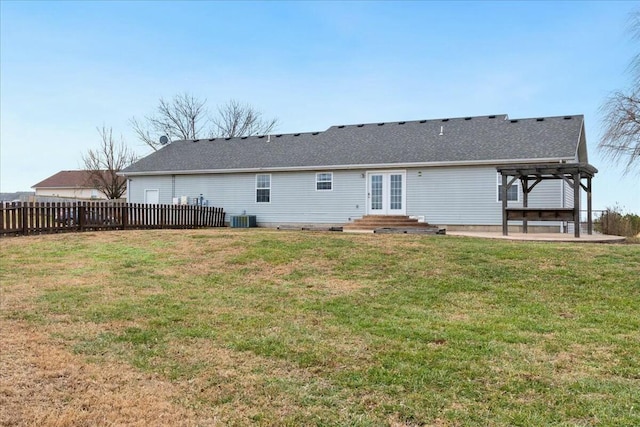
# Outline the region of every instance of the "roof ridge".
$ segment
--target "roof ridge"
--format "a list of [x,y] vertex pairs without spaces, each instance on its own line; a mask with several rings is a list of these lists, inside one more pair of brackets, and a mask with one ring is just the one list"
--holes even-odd
[[516,117],[509,119],[512,120],[516,120],[520,121],[529,120],[550,119],[554,119],[575,118],[584,118],[584,114],[574,114],[572,115],[568,115],[546,116],[524,117]]
[[401,125],[415,123],[421,123],[436,122],[456,120],[464,120],[477,119],[488,118],[492,119],[502,117],[508,118],[508,114],[490,114],[492,115],[469,116],[450,117],[446,117],[431,119],[421,119],[398,121],[376,122],[363,123],[355,124],[348,124],[334,125],[330,126],[327,130],[334,128],[359,127],[370,126],[374,125],[377,126],[381,126],[389,124],[399,124]]
[[219,140],[223,140],[227,141],[232,140],[237,140],[241,139],[245,140],[251,138],[258,138],[260,139],[270,137],[277,137],[277,138],[289,136],[296,137],[309,134],[315,136],[326,131],[310,131],[306,132],[301,132],[279,133],[276,132],[272,133],[255,135],[245,136],[241,136],[227,137],[223,136],[209,137],[203,137],[199,138],[187,139],[176,140],[171,143],[193,142],[207,142]]

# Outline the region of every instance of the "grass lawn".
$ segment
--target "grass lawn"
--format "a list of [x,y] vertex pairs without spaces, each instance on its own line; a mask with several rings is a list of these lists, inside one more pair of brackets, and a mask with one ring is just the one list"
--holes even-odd
[[185,231],[119,231],[1,239],[0,425],[184,425],[515,426],[561,425],[570,426],[640,426],[640,245],[565,244],[485,240],[447,236],[366,235],[258,230],[214,229]]

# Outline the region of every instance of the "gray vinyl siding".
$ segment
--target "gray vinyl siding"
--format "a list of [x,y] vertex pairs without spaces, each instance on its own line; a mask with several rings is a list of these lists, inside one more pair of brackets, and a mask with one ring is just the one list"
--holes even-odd
[[564,207],[571,208],[575,207],[574,206],[574,191],[572,187],[567,183],[563,180],[562,181],[563,188],[564,194]]
[[[562,180],[562,187],[564,195],[564,207],[570,208],[574,208],[574,191],[571,185]],[[574,233],[575,228],[574,227],[574,223],[570,222],[566,224],[566,232],[572,234],[570,233]],[[581,189],[581,198],[584,193],[583,193]],[[581,207],[585,207],[584,203]]]
[[[477,167],[438,167],[407,170],[407,215],[424,216],[427,222],[440,225],[500,225],[502,220],[501,204],[498,200],[498,180],[495,167],[487,166]],[[529,195],[529,207],[561,207],[561,193],[559,184],[555,181],[547,181],[539,184]],[[522,207],[522,188],[519,187],[519,202],[510,201],[508,205],[512,207]]]
[[[144,202],[144,189],[159,189],[160,203],[171,203],[174,197],[186,196],[192,198],[202,196],[211,206],[222,207],[228,215],[256,214],[258,224],[271,226],[290,223],[307,224],[343,224],[367,214],[366,174],[368,170],[338,170],[322,172],[333,172],[333,189],[329,191],[316,191],[316,171],[282,172],[263,172],[271,175],[270,203],[256,203],[256,173],[244,173],[160,176],[136,176],[131,179],[129,198],[130,202]],[[440,225],[501,225],[501,204],[498,200],[498,181],[496,169],[492,166],[471,167],[435,167],[396,169],[406,171],[406,215],[423,216],[427,222]],[[561,185],[556,181],[548,181],[539,184],[529,196],[529,207],[560,207],[562,202]],[[520,187],[520,202],[509,202],[509,206],[522,206],[522,191]]]
[[[173,191],[160,191],[161,203],[171,203],[173,197],[186,196],[190,198],[202,197],[212,206],[223,207],[227,215],[238,215],[243,214],[256,215],[258,223],[274,225],[282,223],[341,224],[364,215],[366,195],[366,179],[361,176],[362,171],[333,171],[333,189],[329,191],[316,191],[316,171],[305,171],[301,172],[264,172],[271,175],[271,191],[269,203],[256,203],[256,173],[211,174],[207,175],[175,175]],[[144,191],[135,186],[135,191],[131,191],[130,202],[144,202]],[[148,188],[151,182],[165,180],[159,177],[135,178]]]
[[547,180],[539,183],[532,191],[529,195],[529,199],[528,206],[533,208],[535,207],[539,208],[562,207],[563,200],[562,199],[562,195],[563,181],[559,180]]
[[[494,167],[439,167],[408,171],[407,178],[408,183],[407,206],[409,215],[424,216],[426,221],[433,224],[446,225],[494,225],[501,224],[501,203],[497,201],[497,174]],[[521,203],[510,202],[510,206],[521,206]]]
[[127,196],[127,200],[132,203],[145,203],[145,190],[159,190],[159,204],[172,204],[172,176],[137,176],[135,177],[129,178],[129,187]]
[[[290,222],[307,223],[345,223],[351,219],[363,216],[366,209],[365,203],[366,179],[361,177],[361,171],[333,171],[333,189],[329,191],[316,191],[316,171],[309,172],[283,173],[272,173],[271,204],[253,204],[253,208],[263,217],[263,222],[280,223]],[[256,194],[252,194],[253,202]]]

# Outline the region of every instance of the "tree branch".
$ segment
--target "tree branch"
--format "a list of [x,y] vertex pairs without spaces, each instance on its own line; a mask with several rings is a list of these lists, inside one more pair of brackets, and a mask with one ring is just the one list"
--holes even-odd
[[[640,54],[636,54],[631,60],[628,70],[632,75],[632,86],[628,92],[618,91],[609,96],[600,109],[604,131],[598,147],[608,161],[624,165],[624,174],[636,169],[640,172]],[[636,41],[640,40],[640,11],[636,11],[629,16],[628,29],[632,39]]]
[[145,116],[144,120],[140,121],[134,117],[130,119],[130,123],[139,140],[155,150],[162,148],[159,140],[162,135],[167,136],[170,141],[179,140],[197,139],[207,137],[236,137],[266,134],[272,131],[278,124],[278,119],[264,119],[261,112],[256,110],[248,104],[243,104],[235,100],[230,100],[225,104],[218,106],[216,117],[210,117],[206,105],[206,100],[201,100],[186,93],[174,96],[171,100],[160,99],[155,115]]

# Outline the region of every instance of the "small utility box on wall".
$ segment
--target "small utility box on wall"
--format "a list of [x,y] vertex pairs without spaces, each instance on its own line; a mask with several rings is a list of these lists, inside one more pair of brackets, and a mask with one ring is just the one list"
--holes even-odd
[[237,215],[230,217],[230,224],[232,228],[247,228],[256,227],[256,215]]

